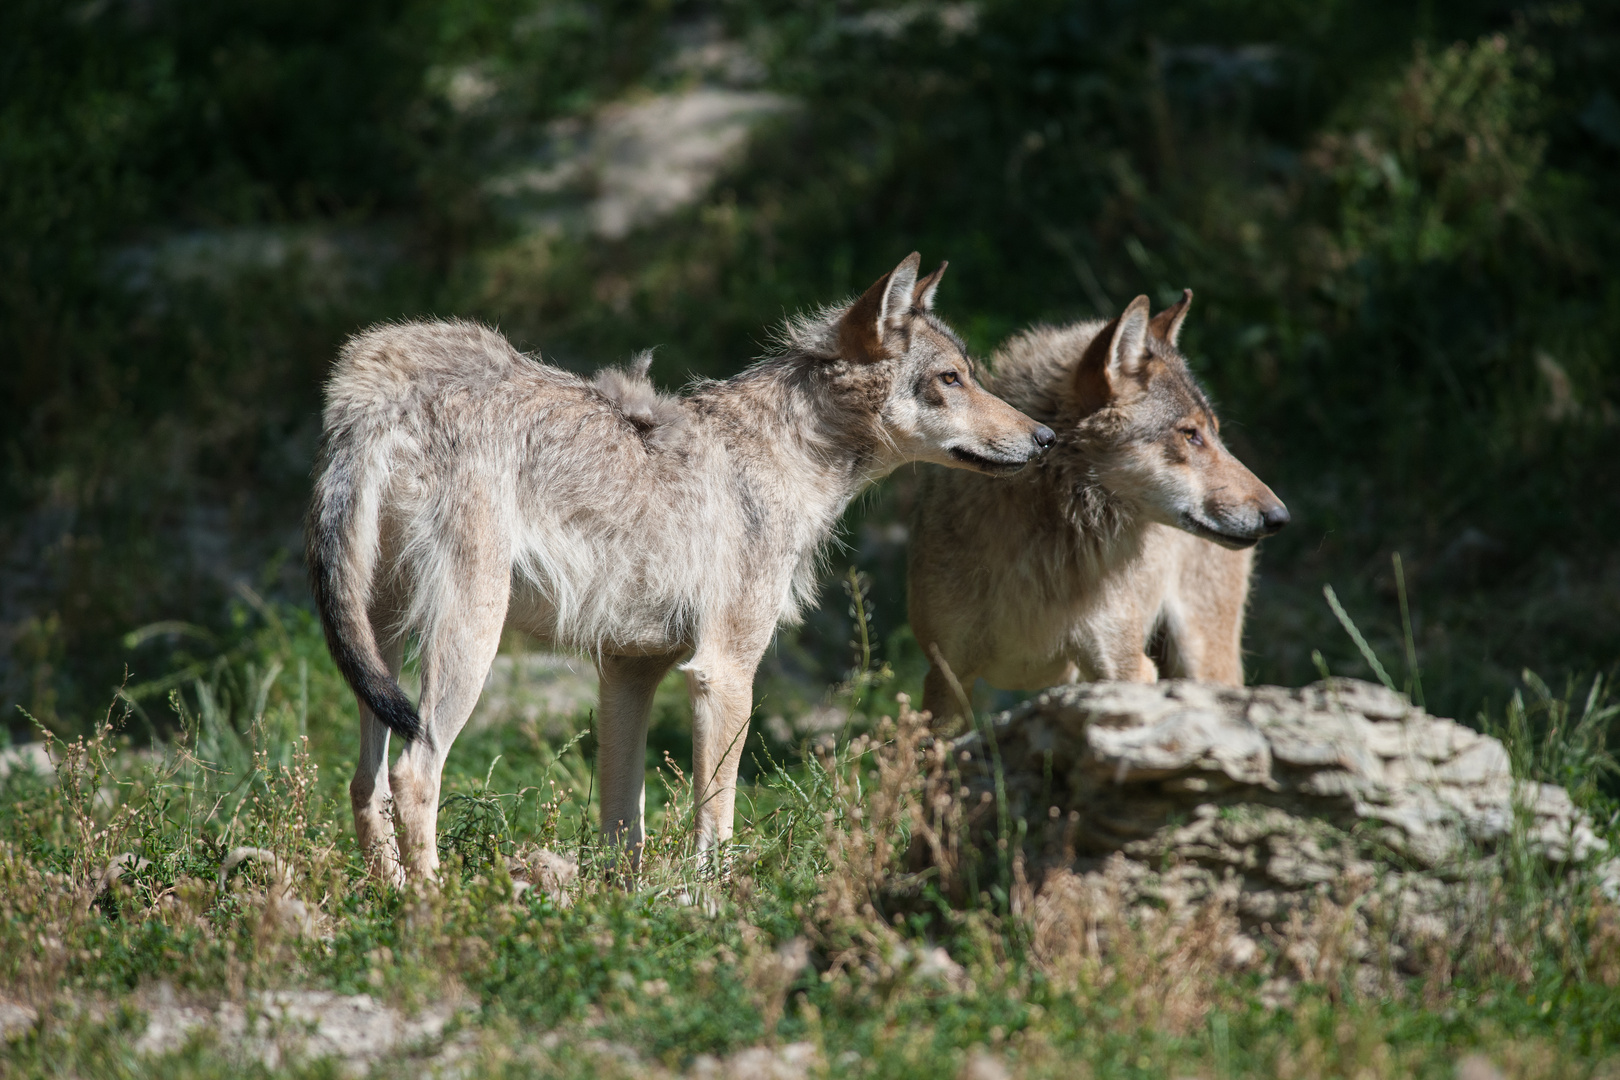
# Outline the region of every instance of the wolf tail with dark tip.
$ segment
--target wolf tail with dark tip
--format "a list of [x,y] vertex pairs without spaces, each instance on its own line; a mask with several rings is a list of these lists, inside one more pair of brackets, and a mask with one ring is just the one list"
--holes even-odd
[[359,452],[354,439],[346,439],[343,431],[328,431],[316,471],[314,493],[306,524],[306,554],[312,590],[332,658],[358,698],[382,723],[410,743],[425,735],[418,712],[395,680],[382,656],[368,612],[369,597],[379,549],[378,495],[381,469]]

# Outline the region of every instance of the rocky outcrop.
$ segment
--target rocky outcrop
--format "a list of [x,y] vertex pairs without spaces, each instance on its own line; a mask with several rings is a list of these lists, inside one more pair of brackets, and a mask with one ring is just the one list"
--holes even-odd
[[227,1052],[246,1061],[255,1061],[269,1068],[325,1060],[335,1063],[343,1074],[363,1075],[376,1060],[412,1049],[441,1043],[451,1018],[470,1007],[465,1001],[432,1001],[413,1016],[407,1016],[368,995],[342,995],[325,991],[290,990],[255,992],[244,1002],[224,1001],[213,1007],[179,1004],[169,987],[161,985],[149,1000],[136,999],[147,1014],[147,1027],[132,1047],[138,1055],[174,1054],[200,1031],[212,1030]]
[[[1431,716],[1382,686],[1338,679],[1298,689],[1219,687],[1183,681],[1083,684],[1051,689],[954,742],[964,784],[981,806],[972,826],[983,840],[1010,822],[1026,822],[1025,846],[1034,878],[1058,869],[1102,879],[1131,899],[1175,904],[1219,893],[1229,898],[1246,927],[1278,923],[1318,895],[1353,904],[1369,896],[1405,937],[1443,933],[1495,875],[1494,862],[1509,850],[1557,866],[1591,861],[1607,848],[1562,788],[1514,778],[1504,745],[1451,720]],[[1009,813],[990,812],[1002,791]]]

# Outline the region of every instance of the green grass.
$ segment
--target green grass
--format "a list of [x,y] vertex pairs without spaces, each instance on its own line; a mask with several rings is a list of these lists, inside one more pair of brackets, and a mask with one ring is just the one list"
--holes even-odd
[[[961,1071],[971,1052],[990,1051],[1019,1076],[1176,1077],[1450,1077],[1460,1054],[1480,1050],[1516,1077],[1610,1075],[1620,1024],[1620,908],[1588,891],[1550,915],[1544,901],[1573,895],[1542,874],[1513,883],[1519,912],[1488,950],[1451,942],[1419,976],[1393,975],[1378,994],[1358,993],[1344,971],[1302,981],[1281,1009],[1264,1005],[1266,980],[1297,971],[1279,934],[1255,969],[1225,972],[1198,920],[1181,930],[1117,919],[1101,957],[1066,962],[992,863],[976,871],[988,888],[965,908],[944,901],[952,868],[936,863],[934,885],[898,890],[924,772],[915,754],[920,730],[872,716],[898,705],[893,681],[854,680],[868,701],[834,752],[760,755],[741,805],[729,873],[718,875],[691,852],[687,786],[667,765],[650,771],[657,800],[643,875],[632,889],[613,885],[591,837],[589,739],[550,742],[517,725],[468,733],[450,756],[440,834],[447,867],[437,890],[403,893],[370,884],[353,841],[344,787],[353,751],[351,706],[307,614],[264,608],[232,649],[192,670],[170,699],[180,718],[174,735],[151,745],[140,716],[155,721],[161,686],[62,752],[56,778],[13,775],[0,790],[0,994],[38,1010],[39,1022],[12,1035],[0,1059],[3,1076],[328,1076],[335,1062],[244,1063],[230,1041],[203,1034],[164,1056],[139,1056],[132,1050],[161,994],[208,1005],[284,988],[371,994],[407,1014],[447,999],[467,1005],[443,1038],[373,1064],[378,1073],[442,1064],[448,1046],[466,1076],[635,1075],[761,1045],[811,1042],[825,1076],[936,1077]],[[1516,760],[1533,773],[1591,759],[1593,738],[1563,757],[1545,746],[1582,704],[1553,696],[1508,708]],[[531,889],[516,900],[506,858],[534,843],[580,857],[584,870],[563,903]],[[271,916],[274,870],[248,862],[221,886],[221,860],[237,845],[263,846],[293,871],[289,893],[312,917],[307,934]],[[124,852],[150,860],[96,896],[92,884]],[[634,1048],[639,1065],[602,1057],[602,1042]],[[810,962],[784,965],[777,950],[800,940]],[[955,963],[919,971],[918,958],[937,946]],[[1600,791],[1579,793],[1600,810]]]

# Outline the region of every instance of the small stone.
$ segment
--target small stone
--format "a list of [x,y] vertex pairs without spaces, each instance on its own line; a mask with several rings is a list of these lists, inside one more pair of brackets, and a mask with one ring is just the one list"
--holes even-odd
[[148,1025],[133,1047],[139,1055],[170,1053],[182,1047],[195,1031],[212,1026],[223,1042],[236,1046],[246,1055],[273,1069],[287,1062],[334,1058],[350,1073],[363,1073],[372,1063],[388,1054],[439,1038],[450,1018],[464,1006],[451,1000],[429,1004],[414,1016],[404,1016],[365,994],[346,996],[324,991],[273,991],[251,994],[245,1004],[225,1001],[213,1009],[176,1003],[173,990],[160,987],[143,1003]]
[[1456,1071],[1456,1080],[1505,1080],[1504,1075],[1490,1060],[1482,1055],[1470,1054],[1461,1059],[1458,1063]]
[[1255,964],[1263,955],[1260,946],[1251,938],[1244,934],[1234,934],[1226,942],[1222,959],[1224,964],[1230,969],[1237,971],[1246,970]]
[[1274,1011],[1291,1004],[1293,1000],[1294,983],[1290,980],[1282,978],[1272,978],[1262,984],[1258,996],[1260,1004],[1268,1011]]
[[0,780],[4,779],[14,772],[27,772],[35,775],[54,779],[55,762],[45,742],[35,741],[0,749]]
[[969,1054],[967,1061],[958,1075],[957,1080],[1011,1080],[1011,1074],[1005,1063],[982,1047],[975,1047]]
[[911,981],[924,984],[936,984],[955,989],[965,986],[968,980],[965,969],[951,957],[943,947],[934,946],[920,950],[911,972]]
[[812,1042],[794,1042],[778,1048],[754,1047],[738,1051],[721,1061],[705,1054],[694,1060],[690,1075],[721,1080],[803,1080],[817,1070],[821,1063],[819,1051]]

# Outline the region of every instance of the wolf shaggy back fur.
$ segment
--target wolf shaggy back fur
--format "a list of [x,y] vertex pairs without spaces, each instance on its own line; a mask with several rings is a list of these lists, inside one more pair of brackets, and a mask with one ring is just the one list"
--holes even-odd
[[[472,531],[507,554],[527,621],[560,647],[590,653],[665,649],[691,642],[703,613],[724,606],[737,542],[765,536],[796,550],[805,539],[778,509],[782,483],[769,453],[753,455],[739,471],[704,468],[739,440],[757,443],[761,420],[807,450],[788,466],[786,478],[830,489],[828,504],[803,525],[817,538],[829,536],[845,491],[866,479],[881,441],[863,404],[879,393],[885,372],[785,350],[731,383],[700,383],[685,398],[658,393],[647,376],[649,357],[586,379],[525,357],[493,330],[464,321],[379,326],[346,344],[327,392],[326,429],[309,530],[312,576],[335,658],[383,720],[407,738],[418,733],[382,674],[357,659],[375,637],[352,616],[372,608],[384,617],[385,634],[431,636],[453,590],[455,536]],[[816,543],[810,544],[769,614],[791,622],[813,594]],[[780,389],[798,383],[828,406],[812,410]],[[833,447],[853,448],[834,476],[823,475]],[[702,528],[661,528],[679,522],[702,523]],[[389,572],[373,582],[379,556]]]

